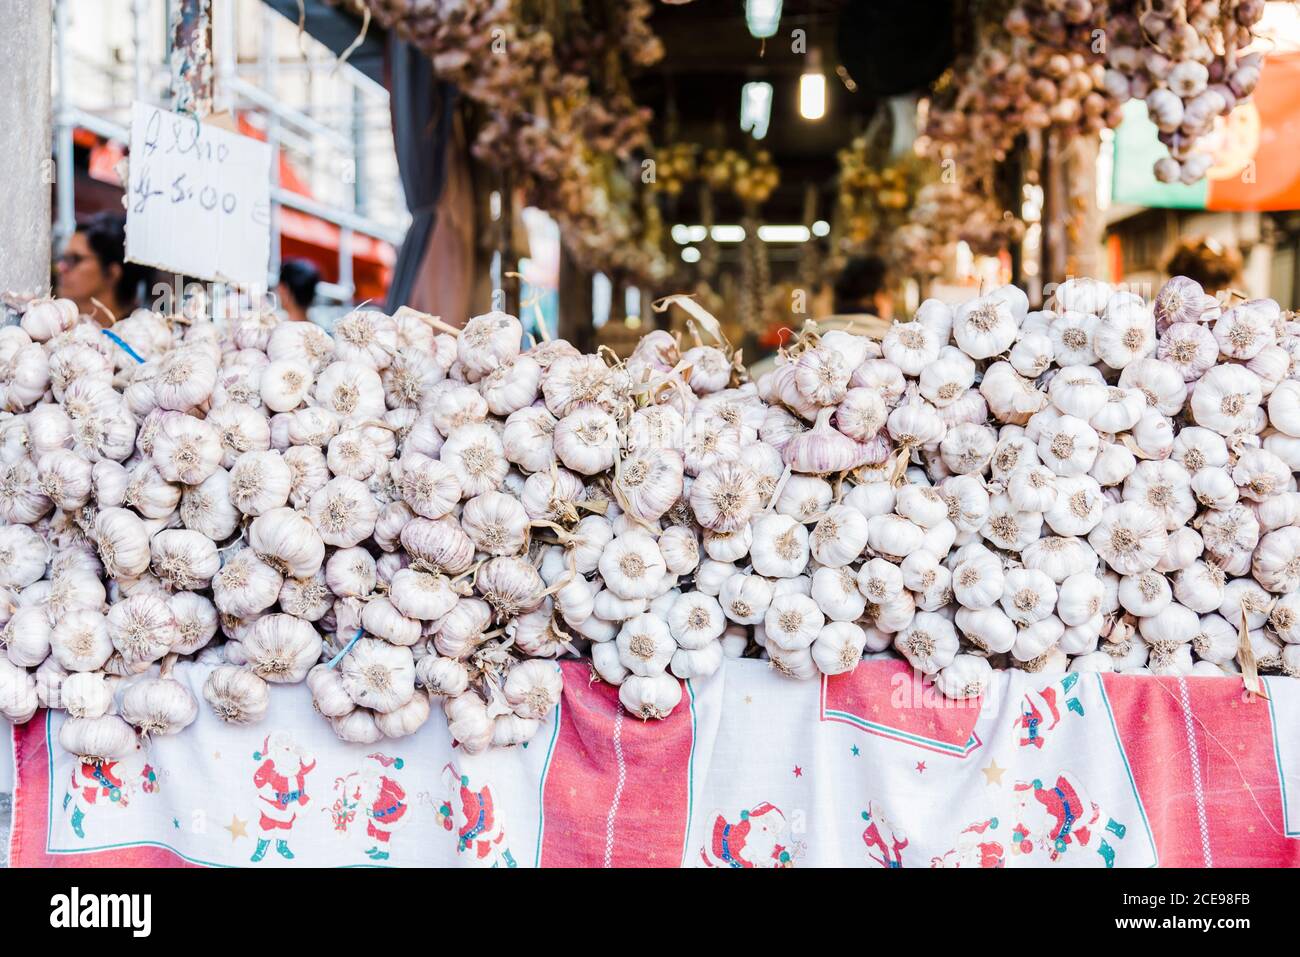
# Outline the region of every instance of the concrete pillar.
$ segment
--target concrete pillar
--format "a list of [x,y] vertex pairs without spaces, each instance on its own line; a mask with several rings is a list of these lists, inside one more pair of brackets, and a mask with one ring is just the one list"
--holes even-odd
[[0,61],[4,66],[0,71],[0,156],[4,157],[6,189],[10,204],[0,222],[0,294],[12,302],[48,294],[50,285],[51,187],[55,177],[51,150],[51,0],[0,0]]

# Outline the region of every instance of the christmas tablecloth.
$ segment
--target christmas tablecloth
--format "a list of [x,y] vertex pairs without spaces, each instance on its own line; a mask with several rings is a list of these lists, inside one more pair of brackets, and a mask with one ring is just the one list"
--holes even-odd
[[[206,707],[184,734],[147,740],[131,758],[99,767],[81,764],[58,748],[59,713],[43,713],[15,732],[16,785],[11,866],[187,865],[286,867],[301,865],[654,866],[748,867],[830,865],[897,867],[1300,865],[1300,680],[1267,679],[1268,700],[1246,695],[1237,679],[1004,674],[978,703],[946,702],[899,661],[865,661],[853,674],[812,682],[791,682],[758,661],[730,661],[711,679],[687,683],[682,703],[664,722],[644,722],[621,709],[615,688],[590,682],[585,664],[566,661],[564,701],[528,746],[470,756],[451,742],[439,708],[416,736],[368,747],[342,744],[313,710],[305,687],[276,687],[268,718],[251,728],[222,726]],[[207,668],[183,664],[176,675],[199,691]]]

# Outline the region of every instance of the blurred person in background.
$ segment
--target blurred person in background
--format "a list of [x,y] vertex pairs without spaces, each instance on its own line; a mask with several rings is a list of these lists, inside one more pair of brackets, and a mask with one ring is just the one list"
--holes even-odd
[[887,321],[893,320],[894,298],[890,289],[888,267],[880,256],[851,257],[834,283],[834,318],[846,318],[857,315],[874,316]]
[[[832,314],[813,319],[813,327],[819,332],[834,330],[847,330],[877,339],[882,338],[894,316],[894,298],[891,288],[888,268],[882,257],[871,255],[850,258],[832,284]],[[792,336],[800,331],[804,322],[797,320],[798,326],[779,326],[774,341],[762,343],[773,347],[788,345]],[[775,356],[769,355],[749,364],[750,376],[757,378],[775,366]]]
[[153,272],[149,267],[125,261],[125,214],[105,211],[79,223],[62,253],[56,260],[56,285],[58,297],[74,300],[81,314],[93,316],[103,325],[108,326],[141,305]]
[[276,291],[281,307],[292,321],[308,321],[307,311],[316,298],[316,289],[321,277],[319,270],[313,263],[305,259],[296,258],[284,261],[281,266],[279,283]]
[[1177,243],[1165,261],[1165,272],[1170,276],[1185,276],[1199,283],[1207,294],[1214,295],[1219,292],[1239,288],[1242,283],[1243,260],[1239,252],[1211,237],[1188,237]]

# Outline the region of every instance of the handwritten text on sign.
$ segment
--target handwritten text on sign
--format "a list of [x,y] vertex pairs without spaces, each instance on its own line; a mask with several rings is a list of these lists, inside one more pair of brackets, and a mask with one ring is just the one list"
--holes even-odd
[[260,287],[266,283],[269,258],[269,190],[271,151],[268,144],[196,122],[193,117],[170,113],[139,102],[134,105],[130,147],[126,259],[200,279]]

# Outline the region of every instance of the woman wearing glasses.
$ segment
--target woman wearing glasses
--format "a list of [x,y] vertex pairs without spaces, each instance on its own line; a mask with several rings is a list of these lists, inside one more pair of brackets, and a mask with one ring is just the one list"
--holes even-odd
[[111,212],[101,212],[79,224],[63,252],[56,261],[58,296],[73,300],[82,314],[93,316],[104,326],[124,317],[142,303],[152,271],[146,266],[125,262],[125,215]]

